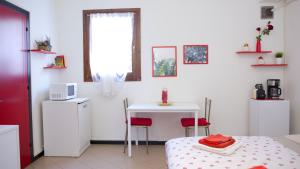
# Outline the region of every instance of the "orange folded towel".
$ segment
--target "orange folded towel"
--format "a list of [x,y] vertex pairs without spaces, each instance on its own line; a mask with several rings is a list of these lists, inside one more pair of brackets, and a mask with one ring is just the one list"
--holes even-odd
[[261,166],[255,166],[248,169],[268,169],[264,166],[260,165]]
[[222,134],[219,134],[215,135],[211,135],[202,139],[201,139],[198,141],[199,143],[210,147],[217,148],[225,148],[233,144],[236,141],[231,137],[229,135],[229,137],[221,135]]

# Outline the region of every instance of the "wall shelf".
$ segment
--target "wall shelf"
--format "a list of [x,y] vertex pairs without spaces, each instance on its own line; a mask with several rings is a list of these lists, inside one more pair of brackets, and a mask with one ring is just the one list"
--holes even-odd
[[240,54],[263,54],[272,53],[272,51],[263,51],[259,52],[255,51],[238,51],[235,53]]
[[29,51],[36,53],[49,54],[56,54],[56,52],[47,51],[43,50],[35,49],[33,49]]
[[68,67],[62,66],[48,66],[44,67],[44,69],[66,69]]
[[254,67],[286,67],[289,65],[287,64],[254,64],[250,66]]

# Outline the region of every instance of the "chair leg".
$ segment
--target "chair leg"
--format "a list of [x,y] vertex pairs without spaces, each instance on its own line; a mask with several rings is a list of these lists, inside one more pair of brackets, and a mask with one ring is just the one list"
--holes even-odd
[[185,137],[188,137],[189,133],[188,132],[188,127],[185,127]]
[[[124,143],[124,148],[123,153],[127,152],[126,151],[126,146],[128,142],[128,131],[126,126],[125,136]],[[127,124],[126,123],[126,125],[127,125]]]
[[146,127],[146,144],[147,154],[149,153],[148,146],[149,148],[148,143],[148,127]]
[[204,127],[205,131],[205,135],[208,136],[208,132],[206,127]]
[[138,133],[139,129],[140,128],[136,127],[136,135],[135,144],[138,145],[139,133],[139,131]]
[[210,135],[209,125],[207,128],[208,135]]

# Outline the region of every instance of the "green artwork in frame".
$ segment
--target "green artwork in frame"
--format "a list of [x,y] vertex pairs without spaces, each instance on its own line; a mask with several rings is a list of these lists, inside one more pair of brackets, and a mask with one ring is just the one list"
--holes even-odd
[[156,46],[152,47],[152,76],[155,77],[176,77],[177,75],[177,47],[175,46]]

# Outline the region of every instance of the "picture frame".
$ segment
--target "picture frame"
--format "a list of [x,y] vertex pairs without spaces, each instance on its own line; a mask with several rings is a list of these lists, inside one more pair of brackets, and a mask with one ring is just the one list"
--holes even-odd
[[261,19],[273,19],[274,17],[274,13],[273,9],[274,11],[274,6],[261,6]]
[[65,67],[65,62],[64,55],[58,55],[60,56],[56,56],[55,59],[55,66],[61,67]]
[[152,49],[152,76],[155,77],[176,77],[177,75],[177,47],[175,46],[153,46]]
[[183,48],[183,63],[186,64],[208,64],[208,45],[184,45]]

